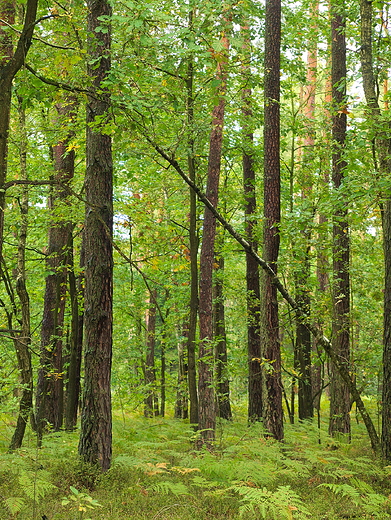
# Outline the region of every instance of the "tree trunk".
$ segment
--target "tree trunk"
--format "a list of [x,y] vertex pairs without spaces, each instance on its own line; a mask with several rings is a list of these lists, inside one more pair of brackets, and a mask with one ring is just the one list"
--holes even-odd
[[[110,98],[101,82],[107,79],[110,67],[111,28],[108,21],[111,16],[111,5],[105,0],[88,0],[87,4],[88,16],[87,20],[89,65],[87,71],[95,90],[99,95],[89,97],[87,105],[86,164],[85,187],[86,191],[85,240],[85,334],[84,366],[85,370],[79,453],[84,461],[99,465],[103,471],[108,470],[111,464],[112,444],[111,390],[112,334],[113,259],[112,250],[113,215],[113,175],[111,137],[99,127],[110,119]],[[105,24],[105,30],[96,30]]]
[[[29,207],[28,190],[28,186],[22,188],[22,195],[20,204],[21,214],[21,220],[19,228],[17,265],[16,274],[16,291],[18,295],[21,306],[21,333],[14,340],[18,363],[18,367],[20,374],[21,394],[17,424],[9,447],[10,451],[20,448],[22,444],[25,431],[28,420],[32,413],[33,401],[33,377],[30,347],[31,343],[30,320],[30,303],[26,283],[25,256],[28,225],[28,211]],[[27,179],[27,166],[26,162],[27,150],[27,140],[25,122],[25,113],[22,107],[22,100],[18,98],[19,110],[19,119],[22,138],[20,144],[20,163],[21,179]]]
[[[344,199],[341,203],[337,204],[333,212],[333,301],[334,311],[332,331],[332,339],[334,354],[339,357],[339,362],[349,370],[350,362],[350,336],[349,332],[350,324],[350,290],[349,271],[350,245],[347,208]],[[331,22],[332,26],[332,101],[333,105],[332,124],[333,153],[332,160],[332,177],[333,187],[336,192],[340,189],[347,163],[344,158],[344,150],[347,124],[346,113],[346,60],[345,21],[341,12],[342,6],[338,4],[332,6]],[[334,435],[341,433],[350,436],[350,395],[348,387],[342,379],[336,367],[332,364],[332,372],[330,388],[330,413],[329,434]]]
[[[261,346],[260,309],[260,280],[258,264],[250,254],[246,252],[247,327],[248,382],[248,418],[249,422],[261,420],[263,415],[262,410],[262,389]],[[245,226],[245,235],[252,248],[257,252],[258,244],[254,234],[257,222],[256,215],[256,183],[253,154],[254,145],[251,100],[252,92],[251,88],[245,87],[242,91],[243,106],[242,110],[243,126],[243,153],[242,157],[244,200]],[[244,48],[245,56],[245,63],[243,67],[243,78],[246,84],[250,74],[249,28],[245,25],[242,29],[245,40]]]
[[[280,111],[279,103],[280,97],[280,51],[281,29],[281,5],[280,0],[266,0],[265,24],[264,95],[265,100],[264,111],[264,254],[265,260],[276,274],[279,249],[280,197]],[[283,437],[283,424],[281,366],[277,289],[270,277],[264,277],[262,299],[265,340],[263,356],[266,364],[264,372],[265,382],[265,390],[263,411],[265,429],[276,439],[280,441]]]
[[150,295],[148,313],[147,312],[146,339],[146,349],[145,372],[146,397],[144,403],[144,417],[153,417],[156,413],[156,388],[155,355],[156,333],[156,301],[157,293],[155,289]]
[[[216,233],[216,219],[209,209],[205,207],[203,223],[203,234],[200,258],[199,303],[199,326],[200,330],[198,394],[199,400],[199,416],[198,427],[201,432],[199,445],[204,445],[208,448],[212,448],[215,437],[216,411],[216,399],[214,385],[213,362],[214,358],[213,337],[213,286],[214,248]],[[224,49],[218,59],[217,72],[217,78],[220,82],[218,89],[218,103],[212,111],[212,127],[210,135],[208,165],[208,171],[206,195],[213,206],[217,206],[218,198],[225,105],[227,52],[229,47],[229,40],[225,34],[222,39],[222,45]]]
[[215,362],[216,360],[216,379],[217,401],[217,411],[219,417],[228,420],[232,420],[232,412],[230,402],[230,394],[227,360],[227,347],[225,323],[224,287],[222,278],[224,271],[224,258],[220,252],[214,262],[218,265],[214,287],[214,335],[216,343]]
[[[367,104],[367,118],[372,124],[375,137],[373,142],[375,151],[375,161],[374,168],[379,171],[379,176],[386,178],[391,170],[391,139],[389,138],[390,128],[387,114],[383,119],[378,100],[377,81],[374,70],[372,48],[372,30],[373,25],[372,18],[372,2],[365,0],[361,0],[361,67],[364,91]],[[383,310],[384,314],[383,335],[383,365],[382,426],[381,445],[383,458],[387,461],[391,461],[391,199],[388,194],[382,194],[386,201],[380,206],[382,217],[384,261],[384,297]]]
[[[37,420],[38,436],[41,437],[46,423],[57,432],[62,426],[63,418],[63,329],[66,295],[68,252],[69,235],[72,231],[71,225],[68,221],[56,219],[55,213],[58,208],[65,204],[68,194],[63,187],[54,187],[48,199],[49,210],[52,215],[52,221],[49,229],[46,268],[50,273],[46,278],[43,317],[41,332],[41,344],[40,367],[37,388]],[[74,150],[68,150],[69,141],[74,136],[71,130],[66,138],[54,146],[52,150],[54,163],[55,179],[64,185],[70,182],[74,175],[74,167],[75,155]],[[74,119],[74,104],[72,99],[66,99],[63,104],[57,104],[56,108],[61,122],[61,118]]]
[[[71,233],[69,237],[68,251],[69,255],[68,260],[69,294],[71,310],[71,324],[69,354],[69,364],[67,376],[65,419],[65,427],[67,431],[71,431],[75,429],[77,422],[77,416],[80,396],[81,382],[81,367],[82,355],[83,333],[83,320],[84,316],[80,305],[82,297],[84,284],[84,277],[82,273],[76,278],[74,270],[73,239]],[[84,268],[84,240],[83,238],[80,254],[80,267]]]
[[[189,191],[190,204],[189,221],[189,240],[190,262],[190,291],[189,314],[189,322],[187,336],[187,373],[189,390],[190,412],[190,424],[198,424],[198,403],[197,384],[196,361],[196,337],[198,306],[198,257],[199,239],[197,231],[197,208],[196,195],[191,188]],[[188,60],[188,65],[186,82],[187,98],[187,120],[189,136],[188,139],[188,163],[189,177],[195,183],[196,177],[193,129],[194,121],[194,103],[193,82],[194,72],[192,55]],[[189,26],[191,29],[193,22],[193,12],[189,12]]]

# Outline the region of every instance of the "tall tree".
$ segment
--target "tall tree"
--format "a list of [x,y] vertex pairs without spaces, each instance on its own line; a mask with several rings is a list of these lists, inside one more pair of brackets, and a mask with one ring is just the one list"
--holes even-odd
[[[261,347],[260,306],[260,278],[258,264],[250,254],[246,252],[246,280],[247,302],[247,344],[248,366],[248,421],[262,420],[262,390]],[[244,62],[242,67],[244,86],[242,90],[242,101],[243,105],[242,112],[243,151],[242,158],[244,201],[245,223],[245,235],[255,252],[259,248],[255,234],[257,201],[256,203],[256,180],[254,164],[254,153],[253,112],[251,102],[252,90],[248,85],[251,73],[250,66],[250,39],[248,26],[243,26],[242,31],[244,39]]]
[[[265,15],[265,46],[264,69],[264,236],[264,256],[265,260],[276,274],[280,240],[280,232],[279,228],[280,220],[280,55],[281,33],[281,0],[267,0]],[[283,438],[282,384],[281,377],[281,356],[280,349],[277,289],[270,276],[265,276],[263,282],[263,292],[261,301],[264,325],[265,342],[262,356],[265,360],[265,390],[263,411],[265,428],[277,441]]]
[[[340,362],[348,371],[350,363],[350,277],[349,273],[350,245],[347,205],[343,197],[335,197],[336,203],[333,213],[333,304],[334,310],[332,330],[333,349]],[[336,193],[341,190],[347,165],[344,155],[347,125],[346,104],[346,41],[345,34],[346,24],[343,4],[334,2],[331,7],[332,53],[332,177],[333,187]],[[331,435],[335,435],[339,432],[350,435],[350,395],[348,387],[341,377],[336,367],[332,364],[332,374],[330,388],[330,414],[329,431]]]
[[[63,329],[66,295],[69,236],[72,230],[71,224],[67,218],[62,216],[68,195],[66,185],[72,180],[74,173],[75,149],[68,150],[70,140],[73,136],[73,131],[68,131],[66,137],[58,142],[52,149],[55,177],[59,184],[53,188],[48,199],[48,206],[52,216],[52,220],[49,230],[46,263],[49,274],[46,278],[43,316],[41,332],[41,343],[40,366],[37,388],[37,422],[38,434],[42,437],[42,430],[46,422],[55,430],[62,428],[63,414]],[[56,104],[56,109],[61,120],[59,125],[64,125],[64,121],[74,120],[74,100],[69,97],[63,103]]]
[[[26,249],[28,226],[29,195],[27,186],[23,186],[20,203],[21,217],[18,233],[18,245],[16,274],[16,291],[18,295],[21,306],[21,333],[15,334],[14,342],[18,363],[18,368],[20,372],[21,394],[19,406],[19,412],[16,427],[10,445],[10,451],[21,447],[28,419],[33,413],[33,376],[31,354],[30,350],[31,342],[30,311],[30,300],[26,283]],[[20,131],[21,135],[20,144],[20,178],[27,181],[27,138],[25,110],[23,106],[23,100],[18,96],[18,107]]]
[[94,94],[89,96],[87,105],[86,164],[85,191],[86,195],[85,236],[85,335],[84,368],[85,372],[79,448],[79,453],[86,462],[99,465],[103,471],[109,469],[111,463],[112,443],[111,391],[112,335],[113,258],[112,247],[113,212],[113,176],[111,136],[103,128],[110,118],[110,96],[104,84],[110,71],[111,31],[110,20],[112,11],[110,3],[105,0],[88,0],[87,7],[88,53],[89,57],[87,71],[94,89]]
[[[389,177],[391,170],[391,151],[390,126],[387,115],[383,113],[379,102],[378,79],[375,71],[373,55],[373,6],[371,1],[361,0],[360,6],[361,18],[361,70],[367,107],[366,115],[371,127],[370,133],[374,162],[374,168],[379,172],[379,176],[385,178]],[[386,193],[382,193],[380,207],[382,219],[384,260],[383,340],[382,428],[381,444],[383,457],[386,461],[391,461],[391,197]]]
[[[199,409],[198,426],[201,432],[200,444],[204,444],[211,448],[215,437],[216,409],[216,403],[214,386],[213,367],[214,352],[213,343],[213,285],[214,249],[216,233],[216,218],[209,209],[205,208],[204,214],[202,243],[200,256],[199,291],[199,326],[200,332],[198,393],[199,401]],[[219,184],[226,94],[227,62],[229,43],[225,28],[221,42],[223,49],[217,57],[217,77],[219,84],[217,93],[218,101],[212,112],[212,128],[210,133],[207,184],[206,195],[213,206],[217,206],[218,200]],[[223,21],[227,24],[227,20]]]
[[[198,424],[198,404],[196,360],[196,336],[198,309],[198,259],[199,239],[197,229],[197,205],[195,192],[190,188],[189,193],[190,204],[189,205],[189,234],[190,268],[190,288],[189,317],[187,333],[187,372],[189,393],[190,409],[190,424]],[[188,134],[188,147],[187,158],[189,175],[192,181],[196,183],[196,169],[194,143],[194,57],[190,54],[188,58],[186,81],[186,103]],[[193,30],[193,20],[194,12],[192,9],[189,13],[188,25],[190,30]]]

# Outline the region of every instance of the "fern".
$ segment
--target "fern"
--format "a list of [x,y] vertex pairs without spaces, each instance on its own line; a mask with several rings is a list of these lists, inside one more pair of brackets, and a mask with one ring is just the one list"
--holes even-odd
[[171,493],[177,497],[183,495],[189,495],[190,493],[187,487],[183,483],[179,482],[175,483],[168,481],[163,481],[156,484],[152,487],[150,489],[159,493],[165,494],[166,495]]
[[52,490],[56,489],[56,486],[52,484],[49,480],[49,473],[40,471],[40,476],[33,472],[22,470],[18,478],[19,484],[26,496],[35,502],[38,503],[41,498],[42,498]]
[[285,520],[301,519],[303,520],[309,518],[310,514],[304,505],[300,497],[288,486],[281,486],[275,491],[270,491],[266,488],[254,488],[239,486],[234,486],[230,488],[239,493],[242,497],[239,511],[241,518],[245,515],[249,514],[256,518],[260,517],[264,519]]
[[4,499],[4,502],[7,508],[12,516],[16,516],[23,508],[25,504],[25,500],[23,498],[19,497],[10,497],[6,499]]

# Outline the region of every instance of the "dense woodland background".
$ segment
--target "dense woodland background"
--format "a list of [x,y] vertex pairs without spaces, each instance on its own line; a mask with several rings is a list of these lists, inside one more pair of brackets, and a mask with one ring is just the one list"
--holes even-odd
[[201,2],[124,1],[18,2],[0,0],[0,241],[1,414],[14,429],[7,440],[10,451],[20,448],[28,426],[41,444],[49,432],[79,428],[79,456],[107,471],[112,457],[112,408],[152,418],[162,416],[188,420],[196,428],[195,447],[213,451],[216,447],[216,420],[243,421],[262,427],[265,438],[284,439],[284,427],[304,420],[309,432],[327,416],[329,435],[348,443],[355,428],[350,414],[356,407],[365,425],[373,452],[391,460],[391,334],[390,313],[391,289],[390,121],[388,83],[390,51],[388,2],[295,2]]

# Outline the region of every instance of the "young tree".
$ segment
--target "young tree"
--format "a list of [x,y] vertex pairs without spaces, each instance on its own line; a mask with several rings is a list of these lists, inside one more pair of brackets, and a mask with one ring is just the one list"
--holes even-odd
[[[201,431],[201,444],[211,447],[215,437],[216,405],[214,386],[213,369],[214,350],[213,345],[213,284],[214,248],[216,233],[216,219],[209,209],[205,207],[203,223],[203,233],[200,257],[199,290],[199,326],[200,332],[198,392],[199,402],[199,415],[198,426]],[[227,68],[227,56],[229,43],[225,27],[225,32],[222,38],[222,44],[223,50],[219,54],[217,62],[217,78],[219,82],[218,93],[218,102],[212,110],[212,126],[209,144],[208,171],[206,195],[210,202],[216,207],[218,199],[221,158],[226,92]]]
[[103,471],[109,469],[111,461],[112,445],[111,391],[112,333],[113,256],[112,251],[113,207],[113,178],[111,137],[105,128],[110,118],[110,96],[105,86],[111,66],[110,52],[111,48],[111,4],[105,0],[89,0],[87,4],[88,53],[89,57],[87,71],[94,89],[94,94],[89,96],[87,106],[86,163],[85,191],[86,195],[86,207],[84,236],[85,240],[85,339],[84,366],[85,372],[79,448],[79,453],[86,462],[99,465]]
[[[280,54],[281,32],[281,0],[267,0],[265,16],[264,100],[264,253],[265,260],[276,274],[279,249],[280,237],[279,233],[280,213]],[[281,375],[281,356],[280,349],[277,288],[269,276],[265,276],[263,282],[263,292],[261,300],[265,340],[263,354],[265,361],[265,390],[263,411],[265,428],[277,441],[283,438],[282,386]]]

